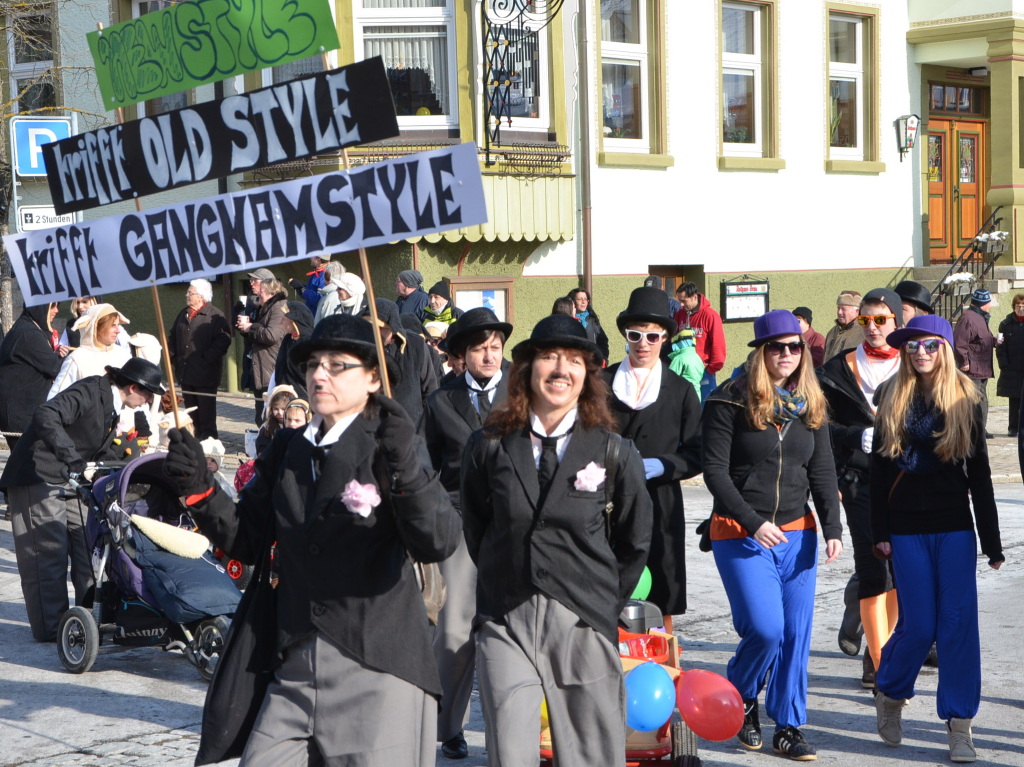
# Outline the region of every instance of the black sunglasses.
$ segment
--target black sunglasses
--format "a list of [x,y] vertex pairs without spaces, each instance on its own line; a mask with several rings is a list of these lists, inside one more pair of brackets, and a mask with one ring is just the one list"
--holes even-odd
[[780,355],[787,348],[792,355],[801,355],[806,343],[802,341],[785,343],[777,341],[770,341],[765,344],[767,352],[773,355]]

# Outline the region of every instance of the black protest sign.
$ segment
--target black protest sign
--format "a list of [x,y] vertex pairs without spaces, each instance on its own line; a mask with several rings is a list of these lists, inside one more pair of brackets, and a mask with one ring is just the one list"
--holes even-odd
[[242,94],[88,132],[42,146],[53,203],[58,214],[84,210],[277,163],[291,161],[397,135],[399,131],[385,68],[379,56],[348,66]]

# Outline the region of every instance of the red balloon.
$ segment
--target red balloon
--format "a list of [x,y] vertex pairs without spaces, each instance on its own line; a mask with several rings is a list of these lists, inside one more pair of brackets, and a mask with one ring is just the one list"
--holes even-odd
[[703,670],[684,671],[676,680],[677,706],[687,726],[700,737],[712,741],[723,741],[735,736],[741,728],[744,718],[744,708],[742,699],[735,686],[719,674]]

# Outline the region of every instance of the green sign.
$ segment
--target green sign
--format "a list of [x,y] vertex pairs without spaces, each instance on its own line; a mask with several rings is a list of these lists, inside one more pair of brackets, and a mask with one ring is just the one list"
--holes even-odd
[[87,35],[104,104],[109,109],[171,94],[243,73],[290,62],[339,48],[339,42],[328,0],[261,0],[190,0]]

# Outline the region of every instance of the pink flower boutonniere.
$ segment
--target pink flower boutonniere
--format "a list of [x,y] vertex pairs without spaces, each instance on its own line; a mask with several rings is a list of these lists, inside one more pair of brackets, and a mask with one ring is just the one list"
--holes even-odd
[[591,461],[586,467],[577,473],[574,486],[576,490],[584,492],[594,492],[602,488],[606,478],[606,469]]
[[373,509],[382,502],[377,487],[372,484],[361,484],[353,478],[345,487],[341,495],[341,500],[349,511],[365,518],[369,516]]

